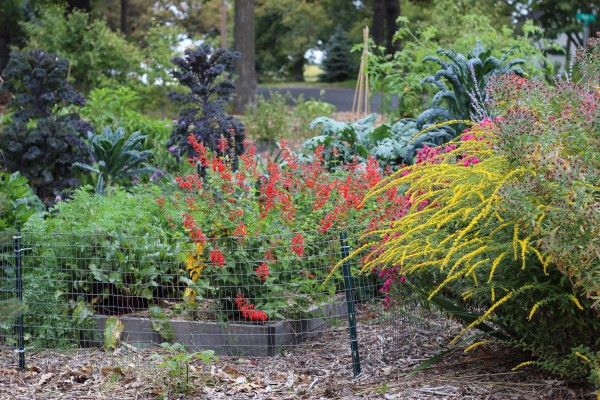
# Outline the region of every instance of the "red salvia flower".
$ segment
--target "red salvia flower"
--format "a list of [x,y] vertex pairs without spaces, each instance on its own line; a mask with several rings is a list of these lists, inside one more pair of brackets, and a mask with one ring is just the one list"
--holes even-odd
[[241,312],[244,318],[257,321],[264,321],[268,319],[268,315],[263,311],[258,310],[254,310],[255,304],[249,304],[248,300],[239,292],[235,301],[236,305]]
[[211,251],[210,256],[210,260],[212,264],[220,268],[222,268],[225,264],[225,259],[221,250],[217,249],[215,249]]
[[269,267],[267,262],[265,262],[261,264],[255,271],[257,275],[260,280],[265,281],[269,275]]
[[304,252],[304,239],[301,233],[297,233],[292,239],[291,248],[293,253],[295,253],[298,257],[302,257]]

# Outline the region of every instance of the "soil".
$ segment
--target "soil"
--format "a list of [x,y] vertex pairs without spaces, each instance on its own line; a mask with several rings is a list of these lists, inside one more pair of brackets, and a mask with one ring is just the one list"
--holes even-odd
[[[410,373],[415,366],[440,351],[461,328],[457,325],[438,316],[426,315],[426,323],[415,323],[408,320],[393,323],[371,318],[366,312],[358,322],[359,351],[362,371],[355,379],[352,371],[347,329],[342,325],[315,339],[285,350],[273,358],[252,358],[220,357],[218,361],[210,364],[195,360],[190,363],[187,393],[176,393],[173,387],[176,377],[167,377],[167,370],[156,365],[162,361],[149,358],[154,353],[166,354],[162,348],[137,349],[124,343],[113,352],[100,349],[79,350],[70,354],[49,351],[27,354],[27,371],[21,371],[14,367],[0,369],[0,399],[153,399],[158,398],[181,399],[482,399],[490,400],[521,399],[595,399],[594,389],[582,383],[567,383],[529,365],[513,372],[511,368],[528,359],[521,352],[497,344],[483,345],[467,353],[454,352],[442,362],[416,374]],[[2,359],[15,355],[0,354]],[[184,372],[175,376],[184,379]]]

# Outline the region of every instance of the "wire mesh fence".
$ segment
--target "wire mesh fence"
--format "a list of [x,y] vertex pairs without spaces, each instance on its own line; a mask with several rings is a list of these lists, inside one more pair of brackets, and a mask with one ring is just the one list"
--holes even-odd
[[291,234],[240,238],[231,237],[213,238],[196,244],[182,238],[142,236],[136,237],[113,234],[84,235],[31,232],[23,232],[0,244],[0,300],[21,299],[29,308],[17,318],[0,321],[1,366],[23,364],[25,356],[44,350],[76,353],[99,348],[107,350],[97,357],[107,359],[112,352],[129,353],[134,364],[146,362],[136,358],[139,349],[154,349],[162,342],[181,343],[189,351],[214,350],[216,354],[240,357],[260,357],[277,355],[307,343],[313,348],[343,345],[351,355],[354,374],[360,372],[360,349],[367,332],[379,331],[382,346],[391,347],[424,329],[430,329],[433,323],[414,302],[385,306],[381,290],[385,279],[378,274],[359,274],[359,257],[354,258],[339,268],[333,269],[348,253],[359,247],[358,230],[346,229],[313,236],[300,232]]

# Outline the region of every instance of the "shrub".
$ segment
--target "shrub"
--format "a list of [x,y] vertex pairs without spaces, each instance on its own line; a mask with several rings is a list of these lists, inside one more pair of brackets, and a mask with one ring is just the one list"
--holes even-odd
[[597,240],[600,226],[598,187],[600,166],[594,149],[598,148],[599,94],[592,86],[565,81],[553,88],[512,75],[499,75],[490,82],[493,112],[502,114],[495,121],[485,120],[446,147],[425,148],[418,153],[418,164],[400,171],[371,192],[372,196],[394,187],[405,188],[410,201],[402,217],[375,234],[366,234],[374,240],[364,268],[389,268],[397,272],[397,285],[401,276],[411,276],[413,285],[427,292],[430,301],[443,296],[467,308],[480,307],[484,310],[469,321],[462,334],[473,328],[485,328],[485,321],[491,321],[503,331],[508,341],[531,352],[534,359],[518,366],[537,364],[563,377],[578,379],[588,376],[597,386],[600,355],[599,293]]
[[138,49],[126,41],[124,37],[110,30],[103,19],[90,20],[89,14],[76,10],[66,14],[63,7],[54,6],[47,8],[40,18],[22,24],[27,37],[27,50],[36,49],[42,49],[48,52],[56,53],[70,61],[69,71],[75,86],[85,92],[95,87],[108,84],[124,84],[132,74],[140,76],[142,57]]
[[4,82],[0,89],[10,91],[14,97],[8,105],[9,110],[13,111],[12,121],[4,125],[0,142],[6,162],[9,171],[18,171],[29,180],[37,195],[47,204],[51,204],[63,189],[76,186],[78,182],[72,170],[72,164],[76,162],[87,162],[90,158],[81,135],[91,128],[81,121],[78,114],[72,110],[72,106],[83,106],[84,98],[75,92],[66,80],[68,68],[67,60],[38,49],[27,52],[13,51],[8,65],[2,75]]
[[245,120],[249,133],[258,141],[273,142],[277,139],[288,140],[305,139],[314,135],[314,128],[310,128],[310,122],[319,116],[331,116],[335,111],[335,106],[320,100],[313,99],[305,100],[303,94],[293,100],[289,91],[282,95],[279,91],[269,92],[269,99],[257,94],[256,104],[251,104],[246,108]]
[[213,49],[209,44],[202,44],[195,50],[186,50],[183,58],[179,57],[172,60],[178,69],[172,73],[175,78],[179,80],[180,84],[189,88],[190,92],[186,94],[174,92],[169,92],[169,98],[176,103],[186,106],[180,113],[178,119],[174,125],[168,144],[169,149],[178,146],[180,153],[189,156],[194,156],[193,149],[188,140],[188,136],[192,135],[211,150],[222,154],[218,147],[219,138],[225,137],[231,144],[230,152],[233,159],[244,152],[245,127],[235,118],[225,113],[224,107],[231,97],[235,90],[234,84],[228,79],[221,79],[222,72],[231,72],[235,61],[240,57],[239,53],[229,51],[225,49]]

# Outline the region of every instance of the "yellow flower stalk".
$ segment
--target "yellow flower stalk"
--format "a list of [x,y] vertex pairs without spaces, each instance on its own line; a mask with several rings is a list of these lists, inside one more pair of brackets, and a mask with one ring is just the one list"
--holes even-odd
[[537,301],[539,302],[535,303],[531,310],[527,319],[530,320],[533,318],[534,313],[535,313],[542,303],[541,301]]
[[466,353],[470,351],[475,348],[480,346],[491,342],[491,340],[483,340],[485,341],[480,341],[473,344],[464,349],[463,352]]
[[579,310],[583,311],[584,309],[583,307],[577,298],[573,295],[569,295],[569,297],[571,300],[576,306]]
[[533,365],[538,363],[535,361],[527,361],[519,364],[510,370],[512,371],[516,371],[521,368],[528,365]]

